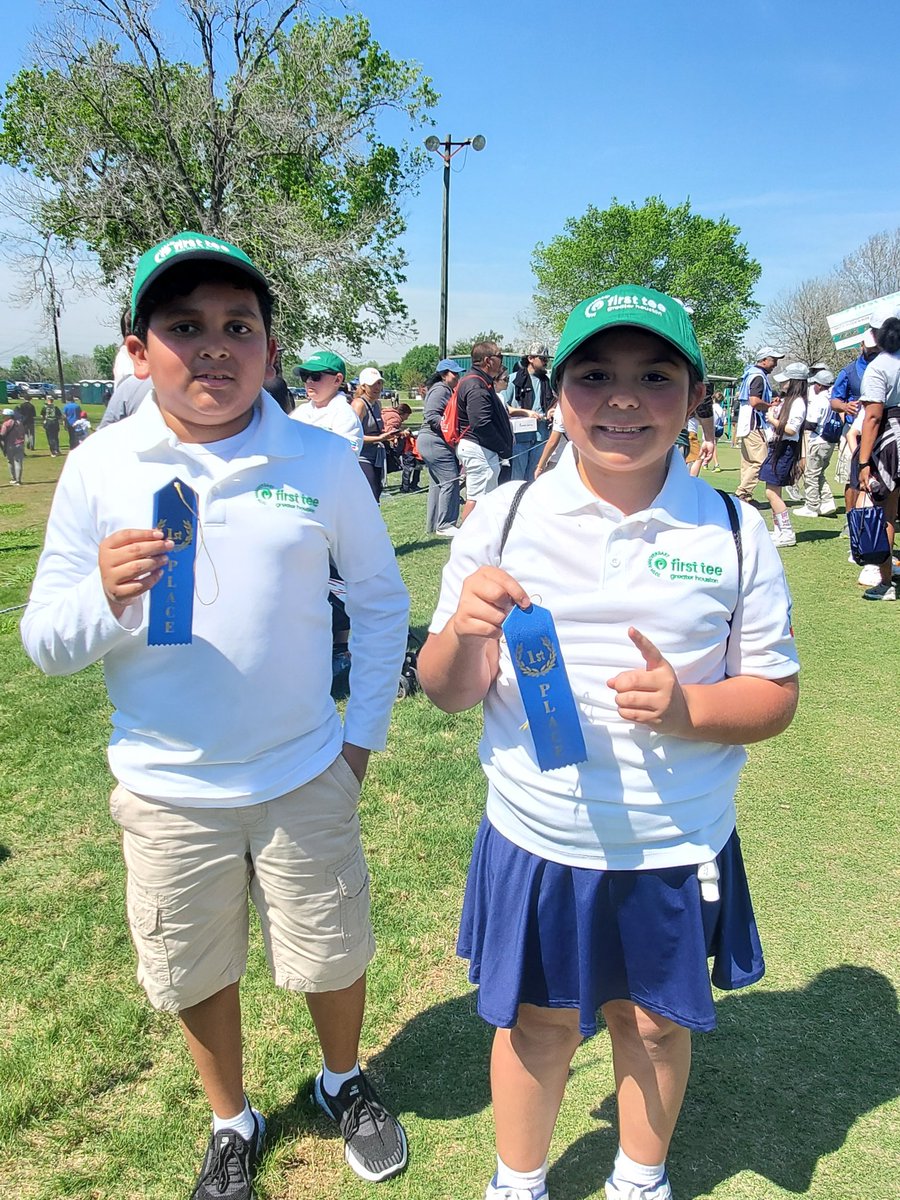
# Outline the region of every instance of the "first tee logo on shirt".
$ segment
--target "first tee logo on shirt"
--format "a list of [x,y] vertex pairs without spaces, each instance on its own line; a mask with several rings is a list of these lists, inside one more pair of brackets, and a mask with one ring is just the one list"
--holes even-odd
[[286,485],[280,487],[270,484],[261,484],[255,488],[255,495],[257,502],[266,507],[289,509],[308,514],[314,513],[319,505],[319,498],[308,495]]
[[724,569],[721,565],[695,560],[688,560],[665,551],[653,551],[648,560],[649,570],[654,576],[672,581],[698,581],[718,585],[723,575]]

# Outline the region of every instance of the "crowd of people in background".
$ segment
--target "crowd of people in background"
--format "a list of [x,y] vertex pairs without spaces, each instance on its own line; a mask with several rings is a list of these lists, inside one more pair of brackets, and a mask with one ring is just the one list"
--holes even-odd
[[[554,465],[567,441],[562,414],[549,379],[550,350],[543,342],[530,343],[510,373],[498,344],[482,341],[472,347],[471,366],[465,371],[454,358],[443,358],[415,396],[422,408],[419,428],[410,428],[413,411],[406,403],[381,404],[385,380],[377,366],[365,367],[351,380],[344,359],[330,351],[316,351],[294,369],[295,380],[306,391],[301,403],[284,377],[280,349],[264,386],[284,411],[299,421],[324,427],[349,440],[376,500],[381,498],[390,472],[400,472],[400,494],[419,491],[422,472],[428,475],[426,533],[450,539],[480,499],[508,479],[529,482]],[[733,391],[731,411],[723,393],[708,387],[706,401],[689,420],[677,442],[692,472],[721,470],[716,446],[729,424],[732,444],[740,447],[740,479],[735,495],[752,505],[761,483],[773,517],[772,537],[779,549],[797,545],[794,519],[812,520],[837,514],[837,505],[827,472],[837,454],[834,484],[844,490],[845,509],[850,510],[865,496],[883,507],[891,540],[897,520],[897,349],[894,345],[897,314],[893,309],[873,314],[873,327],[865,334],[858,357],[835,376],[826,362],[792,362],[778,370],[785,353],[769,344],[761,346]],[[0,439],[14,486],[22,484],[26,451],[34,451],[37,410],[27,397],[2,412]],[[152,380],[136,377],[127,349],[128,313],[123,315],[123,342],[114,367],[115,386],[99,428],[131,415],[152,388]],[[39,415],[51,456],[60,456],[60,433],[65,430],[72,451],[92,429],[79,400],[70,397],[61,408],[49,397]],[[897,581],[886,567],[865,566],[858,577],[868,599],[895,599]],[[457,431],[448,435],[443,414],[453,396]]]
[[[794,547],[798,542],[792,519],[814,520],[836,516],[838,508],[826,473],[837,450],[836,486],[844,488],[845,513],[869,504],[882,509],[890,553],[883,564],[864,564],[858,578],[865,600],[895,601],[900,580],[900,564],[893,556],[900,478],[900,307],[890,303],[874,309],[858,357],[835,376],[825,363],[792,362],[778,372],[777,365],[785,357],[782,351],[766,344],[745,368],[737,392],[739,411],[735,432],[741,448],[741,480],[735,495],[754,505],[756,484],[763,482],[773,518],[772,538],[778,548]],[[840,533],[849,537],[848,522]],[[852,548],[848,561],[856,562]]]

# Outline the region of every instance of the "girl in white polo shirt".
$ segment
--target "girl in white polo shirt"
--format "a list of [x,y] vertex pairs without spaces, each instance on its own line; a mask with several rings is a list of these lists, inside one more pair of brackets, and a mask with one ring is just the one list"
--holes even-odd
[[[454,541],[431,631],[418,663],[423,687],[439,707],[455,712],[484,701],[485,731],[479,753],[489,784],[485,818],[477,835],[465,897],[458,952],[468,958],[482,1016],[496,1027],[491,1070],[498,1162],[486,1200],[546,1200],[547,1154],[573,1053],[583,1038],[595,1034],[599,1008],[610,1031],[617,1085],[620,1147],[605,1190],[609,1200],[671,1200],[665,1160],[689,1075],[691,1031],[715,1027],[707,958],[717,986],[733,989],[759,979],[764,968],[735,826],[734,798],[746,742],[772,737],[788,726],[796,705],[798,668],[790,626],[790,599],[777,553],[758,513],[745,505],[733,511],[707,483],[691,477],[672,443],[703,396],[704,362],[688,315],[671,297],[639,287],[619,287],[577,305],[564,329],[552,372],[570,441],[557,464],[522,495],[513,484],[485,498]],[[537,615],[538,605],[552,613],[558,645],[547,637],[549,671],[564,662],[574,703],[565,733],[585,743],[570,765],[541,770],[535,744],[552,731],[534,711],[528,723],[516,674],[525,664],[520,642],[511,658],[501,627],[513,608]]]

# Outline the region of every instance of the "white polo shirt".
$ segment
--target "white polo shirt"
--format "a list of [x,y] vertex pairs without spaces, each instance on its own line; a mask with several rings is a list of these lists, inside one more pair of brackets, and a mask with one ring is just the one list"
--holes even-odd
[[363,443],[363,428],[359,418],[342,392],[338,392],[326,405],[317,406],[311,401],[300,404],[289,414],[292,419],[329,430],[348,440],[357,455]]
[[[382,519],[355,455],[341,438],[290,420],[264,392],[250,427],[234,438],[211,446],[181,445],[150,396],[130,419],[101,430],[67,459],[53,501],[44,549],[21,628],[30,657],[49,674],[68,674],[102,659],[113,712],[109,760],[114,775],[131,791],[183,806],[234,806],[272,799],[317,776],[338,754],[344,739],[374,750],[384,745],[407,637],[408,599]],[[177,477],[197,491],[199,516],[191,645],[147,646],[149,597],[141,597],[116,621],[103,594],[98,565],[98,543],[117,529],[152,527],[154,493]],[[331,699],[332,635],[328,598],[329,553],[346,581],[353,659],[344,727]]]
[[[790,623],[791,601],[779,557],[759,512],[741,504],[744,576],[743,595],[738,599],[737,553],[722,498],[705,482],[690,476],[680,454],[672,454],[665,486],[648,509],[627,517],[592,494],[579,477],[574,449],[568,445],[554,471],[542,474],[524,495],[500,562],[498,551],[504,518],[519,484],[508,484],[482,499],[453,542],[431,631],[439,633],[456,609],[463,581],[481,565],[500,565],[553,614],[588,753],[587,763],[545,772],[539,770],[505,639],[501,640],[499,673],[484,702],[484,732],[479,753],[489,784],[487,815],[495,827],[512,842],[546,859],[570,865],[614,869],[655,868],[708,861],[723,847],[735,824],[734,795],[746,754],[742,747],[678,739],[622,720],[607,681],[619,672],[645,665],[626,632],[632,625],[652,639],[684,683],[712,683],[740,674],[781,680],[799,670]],[[730,639],[728,621],[736,607]]]
[[806,415],[805,419],[807,424],[816,426],[815,430],[810,432],[810,445],[822,444],[827,446],[833,444],[826,441],[821,435],[821,429],[831,410],[831,389],[829,388],[817,393],[812,386],[808,392]]

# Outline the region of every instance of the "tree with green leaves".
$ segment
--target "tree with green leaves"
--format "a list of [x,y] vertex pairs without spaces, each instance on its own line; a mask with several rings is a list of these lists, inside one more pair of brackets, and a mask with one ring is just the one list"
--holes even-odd
[[400,361],[399,368],[401,386],[405,388],[414,388],[425,382],[434,372],[440,357],[439,349],[436,344],[425,344],[412,347]]
[[93,360],[96,377],[110,380],[113,376],[113,367],[119,346],[115,343],[105,345],[96,345],[93,350]]
[[402,380],[400,366],[399,362],[390,362],[381,367],[381,372],[386,386],[395,391],[402,386]]
[[531,261],[538,284],[533,300],[537,315],[559,333],[569,312],[580,301],[610,287],[630,283],[657,289],[688,302],[709,369],[729,372],[739,365],[741,340],[750,319],[760,310],[751,295],[762,270],[739,239],[740,230],[723,216],[717,221],[691,211],[689,200],[670,208],[660,197],[650,197],[641,205],[620,203],[615,197],[605,211],[591,205],[581,217],[568,219],[563,234],[536,247]]
[[[125,291],[136,257],[150,245],[184,228],[237,242],[266,272],[279,299],[279,336],[293,346],[338,340],[354,347],[406,322],[406,308],[399,291],[406,259],[398,241],[404,231],[403,204],[424,166],[425,152],[387,142],[378,129],[385,114],[400,114],[412,130],[426,122],[437,95],[417,64],[394,58],[373,39],[365,17],[310,17],[305,0],[180,0],[181,26],[165,39],[153,23],[153,0],[80,0],[74,7],[56,0],[62,25],[43,34],[41,64],[18,72],[0,104],[0,158],[34,185],[37,225],[73,250],[85,248],[97,257],[105,281]],[[179,45],[182,61],[168,59],[164,42]]]

